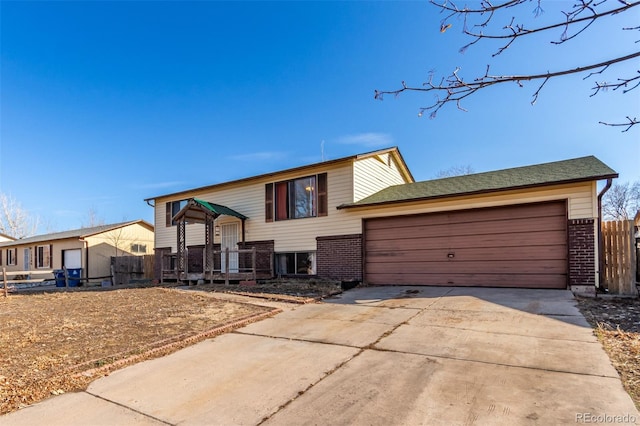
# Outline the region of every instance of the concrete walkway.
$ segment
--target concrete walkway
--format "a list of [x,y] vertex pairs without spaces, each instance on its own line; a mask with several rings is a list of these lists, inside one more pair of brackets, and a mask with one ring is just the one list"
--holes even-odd
[[273,317],[160,358],[125,368],[91,384],[86,392],[62,395],[0,418],[1,425],[231,425],[240,424],[297,425],[306,424],[357,425],[551,425],[585,423],[639,424],[640,415],[623,389],[617,374],[568,291],[546,290],[383,287],[352,290],[319,304],[299,306]]

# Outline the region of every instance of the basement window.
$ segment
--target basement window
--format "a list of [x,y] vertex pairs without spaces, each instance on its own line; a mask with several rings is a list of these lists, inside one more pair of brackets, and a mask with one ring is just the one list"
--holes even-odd
[[279,275],[316,275],[316,269],[315,252],[289,252],[287,253],[276,253],[276,273]]

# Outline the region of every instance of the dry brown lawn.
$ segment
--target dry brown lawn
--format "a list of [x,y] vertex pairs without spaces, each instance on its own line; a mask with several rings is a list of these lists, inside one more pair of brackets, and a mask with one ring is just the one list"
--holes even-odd
[[620,376],[624,386],[636,405],[640,410],[640,299],[611,299],[598,298],[594,299],[578,299],[580,309],[586,318],[593,326],[596,334]]
[[7,299],[0,296],[0,414],[9,412],[56,394],[83,389],[92,381],[114,369],[144,359],[164,355],[215,333],[217,328],[262,314],[268,315],[272,308],[215,299],[215,294],[162,288],[141,288],[106,291],[79,291],[38,294],[11,294]]

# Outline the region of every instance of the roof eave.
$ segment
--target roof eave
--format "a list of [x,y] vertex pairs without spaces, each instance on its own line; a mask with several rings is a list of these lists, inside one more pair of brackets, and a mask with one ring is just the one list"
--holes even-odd
[[388,148],[344,157],[332,160],[328,160],[296,167],[243,178],[185,190],[172,193],[164,194],[144,199],[145,202],[162,198],[174,197],[187,194],[214,189],[229,185],[259,180],[287,173],[292,173],[321,166],[331,165],[346,162],[352,162],[356,160],[386,153],[392,152],[396,154],[400,160],[403,171],[411,182],[415,181],[397,146]]
[[437,195],[433,196],[401,199],[368,203],[364,204],[343,204],[336,207],[338,210],[345,209],[378,206],[414,202],[427,201],[465,196],[486,194],[514,190],[518,190],[575,183],[595,181],[620,177],[618,173],[584,178],[574,179],[537,184],[522,185],[502,188],[488,189],[450,194]]
[[161,198],[165,198],[194,193],[195,192],[205,191],[222,187],[229,185],[259,180],[286,173],[290,173],[325,165],[330,165],[354,160],[358,157],[355,155],[348,157],[344,157],[337,159],[291,168],[248,177],[219,183],[185,190],[172,193],[164,194],[144,199],[145,202]]

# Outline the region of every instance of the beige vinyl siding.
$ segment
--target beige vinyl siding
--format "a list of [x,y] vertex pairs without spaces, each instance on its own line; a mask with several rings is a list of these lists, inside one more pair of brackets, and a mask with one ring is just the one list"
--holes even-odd
[[389,153],[378,155],[357,160],[354,164],[354,193],[353,195],[354,203],[385,188],[394,185],[403,184],[407,182],[404,178],[399,168],[395,157]]
[[[248,217],[245,224],[245,241],[275,240],[275,251],[310,251],[316,249],[316,237],[352,232],[353,224],[343,221],[351,215],[343,210],[337,210],[336,206],[353,201],[353,171],[351,161],[325,167],[316,167],[294,173],[281,173],[262,179],[236,184],[222,185],[218,190],[197,191],[181,196],[185,198],[193,197],[224,205]],[[327,172],[328,198],[328,215],[323,217],[306,218],[265,222],[265,184],[307,176]],[[179,200],[159,197],[156,201],[155,215],[156,225],[156,247],[171,247],[174,252],[177,248],[177,230],[175,226],[165,227],[166,202]],[[187,246],[204,244],[204,225],[200,224],[186,225]],[[232,217],[222,216],[215,223],[221,224],[240,220]],[[219,237],[215,237],[215,242],[219,244]]]
[[[37,271],[38,269],[35,265],[35,257],[34,248],[38,246],[47,246],[52,245],[52,249],[51,256],[52,260],[51,267],[46,269],[62,269],[62,251],[65,250],[83,248],[83,243],[77,239],[64,239],[66,240],[45,241],[10,247],[17,249],[16,258],[16,265],[6,265],[6,251],[9,247],[4,247],[0,249],[3,251],[3,266],[7,268],[7,271],[21,271],[30,270]],[[24,248],[29,248],[31,253],[30,252],[31,265],[25,265],[24,258]],[[84,264],[84,252],[81,257]],[[35,278],[40,278],[39,276]]]
[[409,202],[405,203],[366,207],[353,209],[353,213],[360,218],[421,213],[490,207],[515,204],[531,203],[564,199],[568,200],[568,219],[589,218],[597,218],[597,198],[594,185],[590,182],[581,183],[550,186],[549,187],[507,191],[499,193],[457,197],[438,200]]
[[[405,181],[397,168],[382,173],[387,164],[373,157],[367,157],[356,161],[334,164],[327,168],[321,165],[293,173],[278,173],[266,178],[221,185],[217,188],[181,194],[179,198],[157,198],[155,210],[156,232],[156,247],[170,247],[173,251],[177,250],[177,227],[165,227],[166,202],[193,197],[224,205],[246,215],[245,232],[245,241],[275,240],[276,252],[293,251],[310,251],[316,249],[316,237],[323,236],[357,234],[362,233],[362,218],[476,208],[556,200],[568,200],[568,211],[569,219],[597,217],[596,185],[592,182],[560,185],[546,187],[446,199],[337,210],[338,205],[352,202],[356,191],[354,182],[358,180],[360,186],[357,192],[361,196],[380,184],[379,190],[397,179],[399,184]],[[264,209],[265,198],[264,194],[265,184],[324,172],[328,172],[328,216],[322,217],[265,222]],[[204,226],[200,224],[186,225],[187,246],[204,244]],[[216,223],[221,224],[240,220],[222,215]],[[370,176],[379,176],[368,186],[363,183]]]
[[[87,244],[89,249],[89,254],[88,277],[101,277],[110,275],[111,256],[116,256],[153,254],[154,234],[152,230],[138,223],[134,223],[129,225],[106,232],[86,237]],[[147,253],[131,253],[131,244],[145,244],[147,248]],[[83,252],[83,266],[86,267],[85,254]]]

